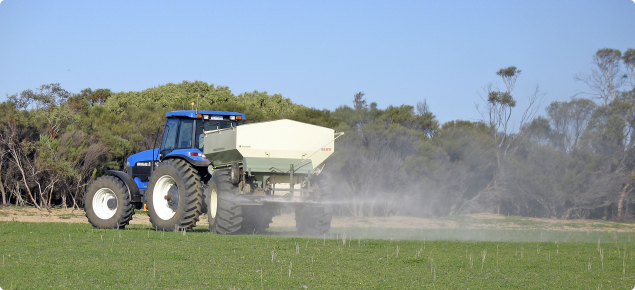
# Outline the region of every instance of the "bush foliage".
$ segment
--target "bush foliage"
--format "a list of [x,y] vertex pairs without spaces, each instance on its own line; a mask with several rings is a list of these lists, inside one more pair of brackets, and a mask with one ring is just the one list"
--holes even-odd
[[[537,217],[631,219],[635,210],[632,181],[635,176],[635,84],[633,48],[622,55],[618,50],[601,49],[594,58],[597,68],[589,75],[576,77],[590,86],[589,98],[573,98],[567,102],[554,102],[547,106],[544,116],[534,117],[542,96],[538,88],[531,96],[529,108],[516,109],[515,82],[522,71],[512,66],[497,71],[507,89],[499,90],[487,85],[481,109],[483,121],[454,120],[441,125],[423,100],[416,105],[396,105],[381,109],[374,103],[368,104],[363,93],[354,94],[351,106],[343,105],[332,111],[305,107],[279,95],[256,91],[234,95],[229,88],[198,81],[167,84],[137,92],[113,92],[108,89],[85,89],[78,93],[67,92],[58,84],[51,84],[10,96],[0,106],[0,190],[2,204],[31,205],[43,208],[59,205],[79,208],[83,206],[83,195],[89,183],[108,169],[121,170],[128,155],[154,147],[158,130],[167,111],[194,108],[242,112],[246,114],[248,123],[286,118],[332,128],[347,134],[337,140],[337,148],[324,173],[329,178],[325,189],[341,202],[338,212],[359,217],[398,215],[432,216],[484,212]],[[612,61],[625,72],[608,84],[601,82],[606,61]],[[509,120],[513,113],[523,121],[515,131]]]

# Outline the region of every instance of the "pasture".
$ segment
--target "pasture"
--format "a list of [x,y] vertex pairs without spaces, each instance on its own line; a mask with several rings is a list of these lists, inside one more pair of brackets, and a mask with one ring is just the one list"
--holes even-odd
[[156,232],[147,225],[132,225],[124,230],[98,230],[87,224],[69,223],[31,223],[4,221],[0,224],[0,289],[106,289],[110,288],[151,289],[445,289],[632,289],[635,285],[633,231],[564,231],[525,229],[384,229],[375,232],[372,228],[333,228],[329,237],[295,237],[290,228],[273,228],[268,235],[222,236],[210,234],[201,226],[191,232]]

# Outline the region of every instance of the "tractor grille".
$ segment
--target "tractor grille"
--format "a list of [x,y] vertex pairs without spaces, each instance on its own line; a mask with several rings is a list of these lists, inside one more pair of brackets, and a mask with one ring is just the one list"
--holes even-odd
[[143,181],[148,181],[151,173],[151,166],[132,166],[131,169],[132,176],[133,178],[138,177]]

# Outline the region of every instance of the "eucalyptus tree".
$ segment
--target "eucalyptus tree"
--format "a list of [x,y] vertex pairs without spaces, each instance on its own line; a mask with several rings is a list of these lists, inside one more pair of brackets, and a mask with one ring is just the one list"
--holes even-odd
[[635,49],[630,48],[632,49],[628,49],[622,56],[622,59],[626,68],[628,78],[632,89],[635,89]]
[[585,99],[575,98],[567,102],[560,102],[556,101],[547,106],[545,110],[550,122],[551,133],[550,133],[553,144],[557,149],[570,152],[576,149],[581,138],[586,129],[589,122],[597,106],[591,99]]
[[46,123],[46,131],[50,138],[56,138],[62,128],[69,120],[73,116],[73,112],[64,104],[72,94],[62,88],[59,83],[41,85],[35,91],[30,89],[25,90],[19,94],[9,96],[8,100],[15,104],[17,109],[24,110],[31,110],[35,113],[35,117],[45,119]]
[[591,75],[579,75],[574,78],[588,85],[589,89],[592,91],[591,95],[603,102],[603,105],[607,105],[618,97],[619,91],[626,79],[626,75],[623,74],[621,70],[622,55],[619,49],[604,48],[598,50],[593,57],[593,63],[595,67],[591,68]]
[[499,187],[505,187],[504,183],[508,181],[507,177],[506,164],[516,153],[523,144],[528,133],[524,130],[534,117],[544,96],[538,85],[528,99],[527,107],[522,112],[517,132],[513,132],[516,126],[511,122],[512,114],[517,102],[513,94],[517,79],[521,72],[516,66],[499,69],[496,73],[502,80],[505,86],[505,90],[494,89],[492,83],[485,87],[486,98],[482,98],[486,105],[482,110],[477,103],[477,110],[481,113],[484,122],[489,125],[496,152],[495,158],[496,166],[490,185],[473,198],[470,202],[478,203],[487,208],[495,207],[496,212],[501,213],[501,206],[505,203],[514,203],[515,196],[509,191]]

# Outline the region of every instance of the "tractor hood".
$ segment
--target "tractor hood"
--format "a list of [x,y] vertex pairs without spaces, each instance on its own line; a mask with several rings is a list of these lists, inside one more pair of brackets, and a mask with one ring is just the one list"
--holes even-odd
[[[153,155],[156,162],[158,159],[159,154],[159,150],[158,148],[156,149],[152,149],[143,151],[132,155],[127,158],[127,166],[137,166],[138,161],[139,162],[151,162],[153,159]],[[150,166],[150,164],[143,164],[143,166]]]

